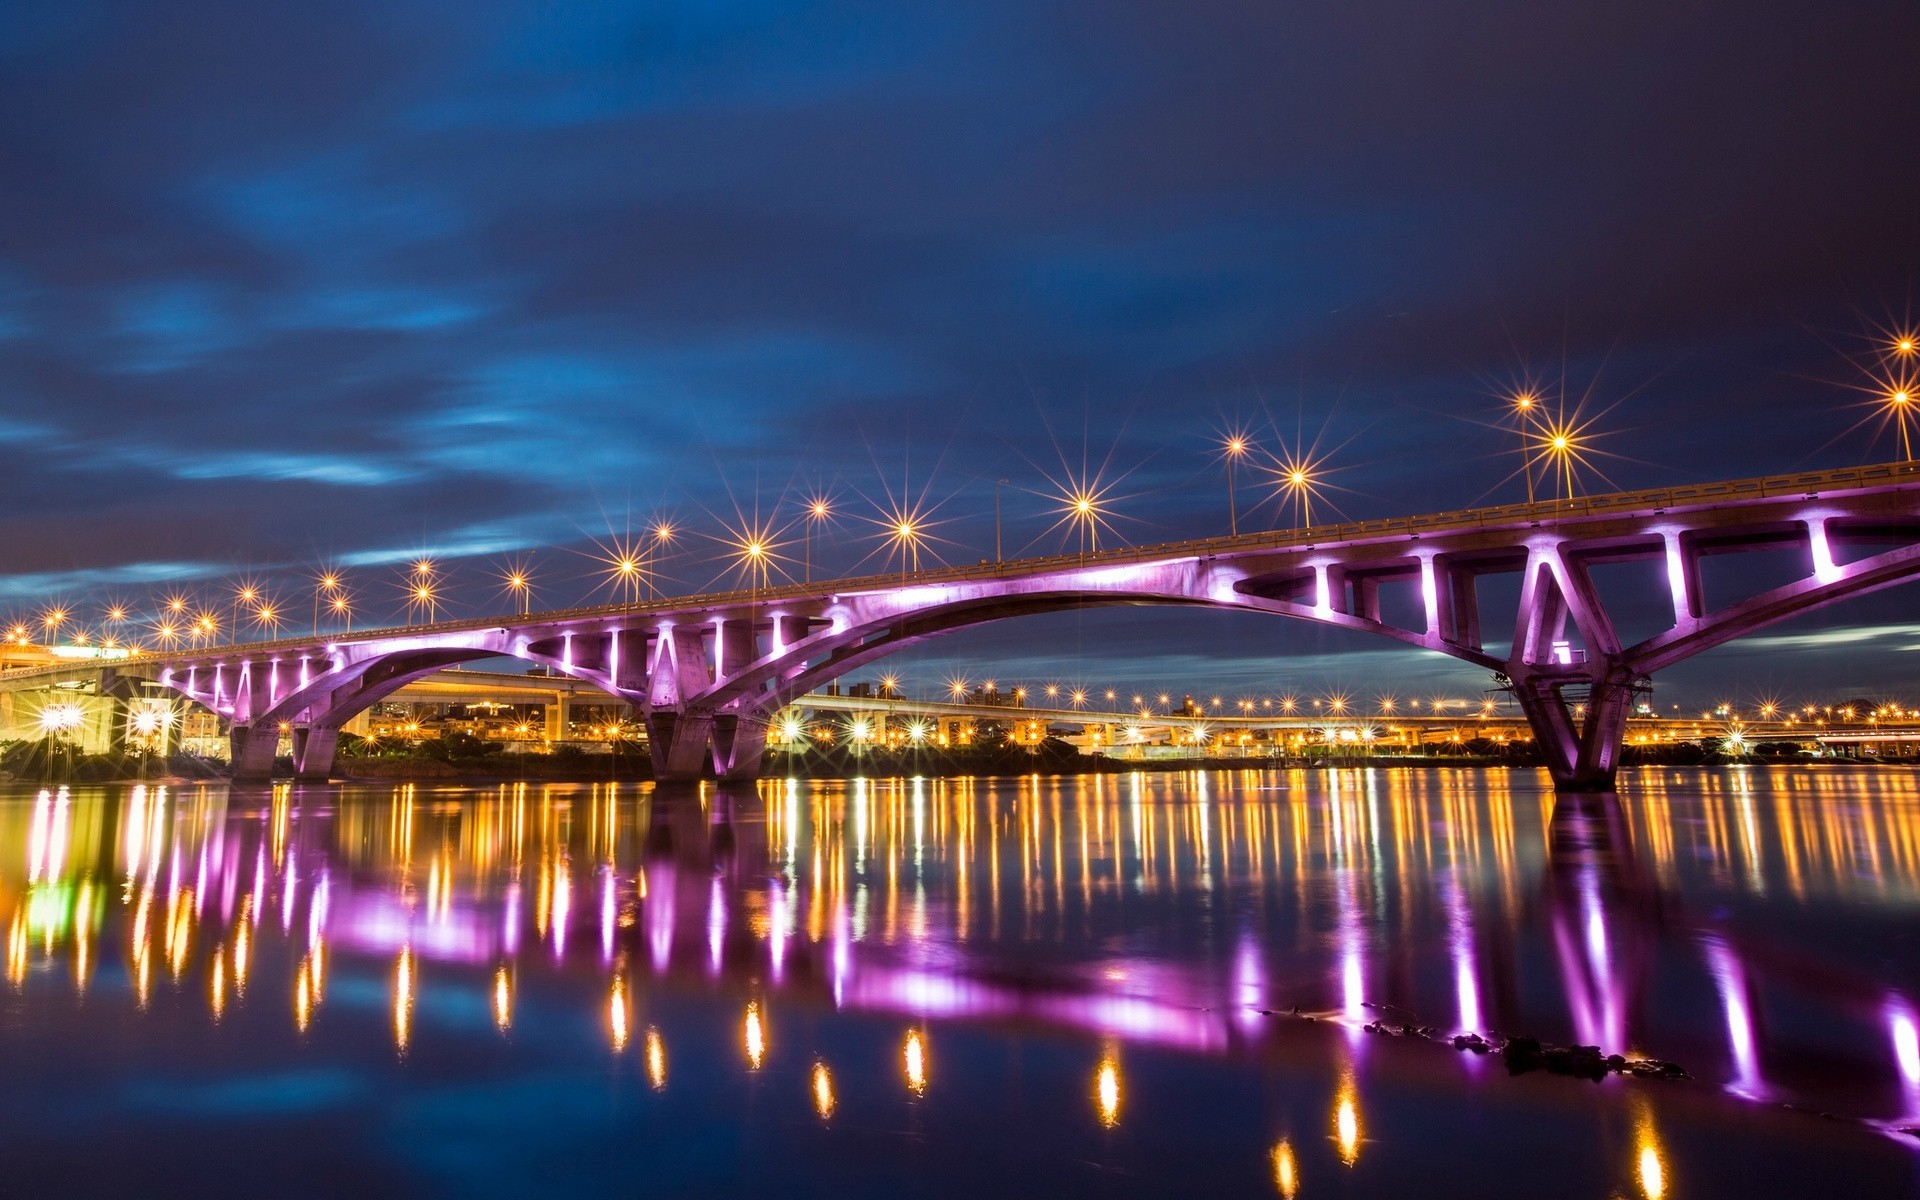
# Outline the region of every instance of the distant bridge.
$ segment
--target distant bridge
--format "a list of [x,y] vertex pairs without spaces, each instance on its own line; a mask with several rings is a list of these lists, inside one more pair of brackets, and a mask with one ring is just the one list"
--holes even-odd
[[[1735,638],[1792,617],[1920,576],[1920,467],[1906,463],[1386,519],[924,571],[137,656],[111,665],[63,666],[7,673],[0,689],[92,675],[106,692],[149,679],[229,720],[235,779],[256,781],[269,775],[283,726],[291,730],[298,776],[326,778],[344,722],[410,683],[456,663],[501,656],[525,659],[585,680],[634,707],[647,725],[658,780],[757,776],[774,713],[829,681],[910,645],[987,622],[1060,610],[1125,605],[1175,605],[1262,613],[1374,634],[1484,667],[1517,699],[1558,789],[1611,788],[1632,699],[1656,672]],[[1670,603],[1671,625],[1641,641],[1625,644],[1592,576],[1595,566],[1650,563],[1644,583]],[[1798,556],[1793,580],[1717,607],[1709,604],[1700,577],[1703,557],[1785,550]],[[1520,594],[1509,641],[1483,636],[1482,579],[1517,574]]]

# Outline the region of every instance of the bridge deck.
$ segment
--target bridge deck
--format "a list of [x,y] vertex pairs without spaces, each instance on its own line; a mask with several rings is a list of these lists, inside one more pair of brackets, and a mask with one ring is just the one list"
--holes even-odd
[[1430,536],[1683,509],[1697,511],[1777,499],[1801,499],[1868,491],[1896,491],[1920,485],[1920,463],[1891,464],[1767,476],[1662,489],[1614,492],[1573,499],[1493,506],[1093,551],[923,570],[658,598],[633,602],[471,618],[400,627],[381,627],[319,637],[307,636],[171,651],[144,651],[111,663],[85,662],[19,670],[0,675],[0,689],[10,682],[53,678],[112,665],[203,661],[228,655],[265,655],[312,650],[317,646],[369,642],[516,626],[556,625],[599,618],[616,619],[652,614],[665,615],[825,598],[908,587],[1018,578],[1066,568],[1132,565],[1187,558],[1322,548],[1411,536]]

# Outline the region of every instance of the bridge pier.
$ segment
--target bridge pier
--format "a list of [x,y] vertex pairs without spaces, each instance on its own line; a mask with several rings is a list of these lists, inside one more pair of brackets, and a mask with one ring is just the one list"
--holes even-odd
[[[1630,678],[1620,679],[1615,671],[1596,678],[1583,674],[1530,674],[1511,680],[1512,691],[1533,732],[1536,745],[1559,793],[1613,792],[1628,717],[1635,691]],[[1565,691],[1582,687],[1587,693],[1577,717]]]
[[233,724],[229,731],[231,778],[234,783],[264,783],[271,779],[279,741],[279,728],[276,722],[263,722],[257,725]]
[[296,781],[323,783],[330,780],[335,761],[340,733],[338,729],[322,726],[295,729],[293,736],[293,755]]
[[768,738],[768,723],[765,716],[756,714],[718,716],[715,720],[713,738],[713,760],[716,773],[721,780],[755,780],[760,776]]
[[649,747],[656,782],[684,782],[703,778],[714,733],[714,717],[704,713],[679,714],[657,711],[646,717],[649,736]]

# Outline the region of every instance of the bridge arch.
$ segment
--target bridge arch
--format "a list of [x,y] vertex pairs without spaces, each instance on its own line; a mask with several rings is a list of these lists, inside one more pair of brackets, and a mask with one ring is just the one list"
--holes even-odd
[[[324,779],[331,770],[341,728],[353,717],[411,683],[454,665],[490,658],[512,658],[555,669],[637,705],[644,697],[622,691],[608,672],[572,664],[557,650],[501,630],[442,637],[403,638],[398,645],[347,643],[290,662],[284,658],[247,659],[218,663],[207,680],[197,668],[184,673],[164,669],[158,682],[190,701],[202,705],[231,722],[232,761],[235,779],[264,779],[270,772],[284,726],[291,726],[296,776],[303,779]],[[282,668],[294,676],[284,691],[277,683]]]
[[1123,607],[1178,607],[1279,616],[1382,636],[1493,670],[1501,662],[1480,649],[1450,641],[1434,631],[1422,633],[1325,607],[1264,595],[1238,576],[1224,579],[1195,576],[1193,587],[1125,590],[1064,587],[975,595],[912,607],[888,606],[881,612],[862,612],[857,598],[833,613],[827,629],[771,651],[689,698],[692,707],[707,711],[690,735],[711,739],[712,765],[723,777],[756,774],[773,714],[825,683],[916,644],[967,629],[1050,612]]

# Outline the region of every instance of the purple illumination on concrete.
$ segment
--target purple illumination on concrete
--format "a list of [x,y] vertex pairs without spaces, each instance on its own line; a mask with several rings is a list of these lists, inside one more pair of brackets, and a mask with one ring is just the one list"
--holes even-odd
[[[624,700],[646,724],[658,780],[758,775],[771,719],[798,696],[903,648],[974,625],[1063,609],[1146,604],[1199,606],[1264,613],[1375,634],[1493,671],[1520,703],[1558,788],[1604,791],[1612,782],[1633,697],[1657,671],[1757,629],[1853,596],[1920,578],[1920,469],[1902,464],[1324,527],[930,571],[718,594],[269,644],[260,651],[303,659],[297,683],[289,687],[272,666],[232,659],[233,648],[145,655],[104,668],[73,665],[10,673],[4,687],[28,687],[107,668],[122,676],[145,672],[185,698],[230,716],[235,778],[259,780],[270,774],[283,723],[293,730],[295,770],[300,779],[325,779],[344,722],[413,680],[460,662],[505,655],[558,669]],[[1700,584],[1700,556],[1768,549],[1795,542],[1807,547],[1806,577],[1716,609],[1707,608]],[[1636,644],[1623,645],[1590,573],[1594,565],[1644,561],[1671,595],[1673,627]],[[1491,652],[1483,641],[1479,579],[1516,572],[1522,581],[1511,649]],[[1382,591],[1407,586],[1421,605],[1416,629],[1386,618]],[[1851,539],[1868,553],[1842,566],[1834,550]]]

